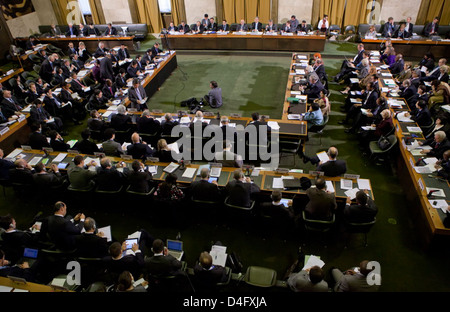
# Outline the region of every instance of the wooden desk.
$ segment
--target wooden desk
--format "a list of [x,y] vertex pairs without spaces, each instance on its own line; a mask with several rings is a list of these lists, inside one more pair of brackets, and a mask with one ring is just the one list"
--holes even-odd
[[50,286],[39,284],[28,282],[26,284],[15,282],[9,279],[10,278],[0,277],[0,285],[3,286],[14,288],[14,293],[16,289],[21,290],[25,290],[31,292],[63,292],[62,290],[54,288]]
[[20,122],[16,122],[9,127],[9,131],[4,134],[0,136],[0,148],[4,150],[5,155],[9,153],[16,148],[27,143],[31,132],[30,128],[27,121],[29,114],[25,114],[26,118]]
[[[78,47],[79,42],[84,42],[87,50],[92,51],[98,50],[97,49],[100,41],[104,42],[105,48],[110,49],[116,46],[120,46],[121,44],[125,44],[129,51],[135,51],[133,43],[134,36],[128,36],[124,37],[118,36],[114,36],[106,37],[101,36],[97,37],[67,37],[63,38],[57,37],[45,37],[37,38],[39,42],[44,43],[48,43],[53,45],[63,50],[64,54],[68,49],[68,43],[73,42],[75,47]],[[28,40],[27,38],[18,40]]]
[[189,34],[183,35],[167,35],[168,43],[164,40],[162,40],[165,49],[184,50],[250,50],[273,51],[306,51],[310,52],[323,51],[325,46],[326,36],[322,35],[303,36],[295,35],[291,36],[279,35],[254,35],[250,34],[244,35],[239,35],[234,33],[230,33],[225,35],[213,34],[200,34],[193,35]]
[[[396,53],[401,53],[405,56],[414,57],[423,57],[423,55],[430,52],[438,59],[450,55],[450,41],[432,41],[431,39],[417,40],[400,40],[390,39],[395,49]],[[379,50],[380,44],[386,41],[385,39],[362,39],[366,50]]]
[[[394,118],[393,121],[395,129],[395,134],[398,140],[400,153],[397,159],[398,172],[398,176],[403,178],[400,181],[406,194],[410,208],[411,215],[416,219],[422,235],[425,244],[429,244],[436,236],[442,235],[446,236],[450,235],[450,228],[445,228],[443,221],[446,216],[440,209],[433,208],[427,197],[426,187],[443,189],[447,197],[435,197],[435,199],[447,199],[450,195],[450,185],[446,180],[430,178],[428,174],[419,174],[414,168],[416,163],[420,156],[414,156],[406,149],[405,139],[411,138],[411,133],[407,132],[406,126],[419,126],[415,123],[409,123],[401,122]],[[406,103],[399,109],[390,107],[393,114],[403,111],[410,111],[405,100],[398,97],[387,97],[388,101],[393,99]],[[384,78],[379,78],[379,84],[381,87],[388,88],[384,81]],[[424,140],[423,134],[417,134],[416,140]],[[381,73],[389,73],[389,70],[381,70]],[[377,68],[381,65],[377,63]]]
[[[12,73],[8,75],[5,74],[5,75],[0,78],[0,83],[3,85],[10,79],[18,75],[25,71],[24,70],[23,68],[18,68],[20,69],[17,69]],[[9,89],[10,87],[9,85],[5,86]]]

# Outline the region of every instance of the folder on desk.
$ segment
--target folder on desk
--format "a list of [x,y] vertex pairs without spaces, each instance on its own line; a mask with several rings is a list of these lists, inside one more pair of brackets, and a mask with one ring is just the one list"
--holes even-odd
[[283,179],[284,188],[289,190],[290,189],[300,189],[301,187],[301,183],[299,178],[294,178],[292,179]]
[[172,173],[179,168],[179,165],[177,163],[171,162],[168,166],[163,169],[163,171],[168,173]]

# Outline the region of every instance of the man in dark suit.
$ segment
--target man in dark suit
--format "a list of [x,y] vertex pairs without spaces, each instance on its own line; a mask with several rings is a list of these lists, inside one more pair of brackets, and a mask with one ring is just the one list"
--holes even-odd
[[121,95],[121,91],[119,92],[117,96],[116,97],[117,89],[114,83],[109,79],[106,79],[104,87],[102,88],[102,92],[104,96],[105,97],[109,100],[114,100],[120,93]]
[[415,86],[411,84],[411,81],[407,79],[403,81],[402,86],[400,89],[401,91],[399,95],[399,96],[407,101],[408,105],[411,103],[411,99],[417,94],[417,90]]
[[73,42],[69,42],[68,47],[67,53],[69,56],[72,55],[77,55],[78,53],[78,49],[74,46]]
[[308,102],[312,102],[315,98],[316,99],[320,97],[320,91],[324,89],[324,87],[322,83],[317,78],[317,77],[311,75],[309,78],[309,84],[307,87],[303,86],[304,85],[300,86],[300,91],[304,94],[308,96]]
[[29,50],[33,50],[36,45],[36,38],[34,36],[30,36],[28,41],[26,43],[26,49]]
[[116,77],[115,80],[115,84],[118,89],[122,89],[127,87],[126,75],[126,71],[124,68],[120,68],[119,73]]
[[307,33],[307,32],[311,31],[311,28],[308,24],[307,26],[306,20],[303,20],[301,24],[298,25],[297,30],[299,32],[303,32]]
[[391,17],[389,17],[388,20],[389,21],[385,23],[383,30],[383,36],[387,38],[389,37],[393,37],[395,30],[396,27],[395,26],[394,19]]
[[438,34],[439,26],[438,21],[439,23],[439,18],[437,17],[435,17],[431,23],[427,24],[427,25],[424,30],[424,35],[427,37],[433,36],[437,36]]
[[128,94],[131,105],[132,108],[136,108],[140,111],[141,111],[147,108],[145,100],[147,97],[144,87],[141,85],[139,79],[134,78],[132,85],[129,90]]
[[39,190],[48,190],[53,187],[62,186],[65,180],[65,177],[61,175],[58,168],[56,164],[50,164],[50,171],[47,171],[44,164],[41,162],[35,166],[35,172],[33,176],[34,183]]
[[89,101],[89,103],[90,109],[95,110],[106,109],[108,108],[108,104],[110,101],[104,95],[103,97],[103,92],[99,89],[95,89],[94,93],[91,97]]
[[179,124],[179,122],[174,120],[171,113],[166,113],[164,117],[164,119],[161,124],[161,134],[164,135],[171,135],[171,134],[173,127],[174,127]]
[[137,132],[140,133],[150,134],[159,133],[161,132],[161,125],[159,121],[154,119],[150,114],[150,112],[147,108],[143,113],[142,116],[137,119]]
[[291,33],[295,32],[296,28],[295,30],[291,25],[291,22],[289,21],[287,21],[283,26],[281,30],[281,33]]
[[203,133],[203,131],[208,125],[203,119],[203,114],[200,110],[196,112],[195,117],[191,123],[190,122],[189,126],[192,136],[194,136],[196,131],[199,131],[195,129],[201,129],[201,131],[200,135],[204,134]]
[[251,207],[251,197],[256,194],[260,192],[260,188],[255,184],[251,180],[248,176],[247,179],[241,169],[234,170],[234,180],[229,182],[226,186],[226,190],[228,194],[229,198],[228,203],[234,205],[245,207]]
[[182,33],[189,33],[191,30],[189,26],[189,25],[186,24],[185,21],[182,21],[179,27],[179,31]]
[[46,60],[44,60],[42,64],[40,69],[39,74],[42,79],[48,83],[52,82],[53,76],[56,72],[55,69],[56,65],[54,64],[55,60],[54,56],[50,55]]
[[222,22],[222,24],[219,28],[218,26],[218,31],[221,32],[226,32],[230,31],[230,27],[226,20],[224,19]]
[[137,78],[141,73],[141,72],[138,68],[138,61],[134,60],[130,63],[130,64],[127,69],[128,78]]
[[46,241],[47,236],[54,243],[58,249],[65,250],[72,250],[75,246],[75,240],[76,236],[81,234],[85,219],[85,215],[82,213],[78,213],[73,219],[67,215],[67,206],[62,202],[57,202],[54,207],[54,214],[48,217],[42,222],[41,233],[41,237]]
[[328,162],[323,163],[319,163],[317,167],[317,171],[325,172],[324,173],[324,175],[328,177],[333,177],[340,176],[346,173],[347,169],[345,161],[337,159],[338,154],[338,150],[334,147],[330,147],[327,153],[329,158]]
[[146,53],[142,58],[141,62],[141,66],[145,67],[146,66],[151,64],[154,63],[153,60],[152,49],[148,49],[146,52]]
[[[374,89],[374,83],[368,83],[364,92],[362,102],[360,105],[359,103],[353,104],[350,102],[351,107],[349,109],[345,119],[341,121],[338,122],[338,124],[347,124],[351,118],[356,119],[356,118],[360,112],[360,108],[368,109],[372,110],[376,108],[376,102],[378,98],[378,94]],[[349,131],[347,132],[353,131],[350,129],[345,129]]]
[[200,172],[200,180],[192,182],[190,186],[190,192],[192,199],[197,200],[209,201],[214,202],[219,202],[221,198],[219,190],[217,181],[209,182],[210,176],[210,169],[204,167]]
[[341,66],[341,69],[339,73],[335,76],[334,81],[337,82],[341,80],[348,72],[353,71],[358,64],[360,64],[364,56],[364,44],[360,43],[357,47],[358,51],[357,56],[356,54],[352,61],[350,61],[344,60]]
[[50,144],[51,148],[55,151],[63,152],[67,152],[70,147],[70,145],[64,142],[64,141],[60,134],[55,130],[52,130],[48,132],[48,136],[50,137]]
[[116,36],[117,34],[117,29],[114,27],[113,27],[111,23],[108,23],[107,27],[104,33],[104,36]]
[[407,17],[405,27],[405,32],[407,33],[407,37],[405,38],[408,38],[412,36],[413,34],[413,28],[414,26],[411,22],[411,17]]
[[[30,113],[30,121],[34,123],[39,123],[39,124],[47,126],[53,130],[62,131],[63,125],[63,124],[62,120],[58,117],[52,117],[45,109],[42,104],[44,103],[38,99],[35,103],[31,108]],[[51,122],[49,121],[54,120]]]
[[254,22],[253,21],[251,31],[257,32],[261,32],[262,30],[262,25],[259,21],[259,18],[257,17],[255,17]]
[[18,183],[28,185],[33,185],[34,181],[33,180],[33,176],[34,170],[28,163],[25,159],[17,159],[14,163],[15,167],[9,170],[9,178],[10,182],[14,183]]
[[96,58],[105,57],[105,56],[108,51],[105,47],[104,42],[99,42],[98,47],[96,51],[93,56]]
[[202,19],[201,24],[205,29],[208,29],[210,26],[210,20],[208,14],[204,14],[204,18]]
[[319,81],[321,81],[327,77],[325,70],[325,68],[322,59],[318,59],[316,62],[316,64],[313,68],[315,72],[319,78]]
[[85,31],[86,36],[90,36],[94,35],[96,36],[100,36],[100,33],[97,27],[95,27],[93,23],[90,23],[88,29],[87,27],[86,33]]
[[68,23],[68,30],[65,35],[67,36],[65,37],[78,36],[79,33],[77,28],[75,27],[74,26],[74,25],[70,23],[69,25]]
[[273,21],[271,18],[268,22],[268,23],[265,28],[265,31],[270,33],[277,32],[277,25],[273,23]]
[[128,182],[130,186],[130,191],[141,193],[147,193],[151,190],[152,182],[152,174],[148,171],[143,163],[138,161],[139,160],[134,160],[132,164],[132,169],[127,176]]
[[14,168],[14,162],[10,161],[12,160],[6,159],[4,157],[4,152],[1,148],[0,151],[0,180],[8,180],[9,178],[9,170]]
[[213,289],[217,284],[226,280],[226,271],[224,267],[217,265],[213,265],[212,257],[209,253],[205,251],[200,254],[199,261],[194,268],[194,275],[198,286],[203,290],[209,290]]
[[406,113],[405,116],[408,117],[416,122],[419,126],[419,127],[423,126],[427,126],[431,125],[432,121],[431,114],[428,108],[428,107],[427,103],[421,100],[417,102],[416,101],[415,110],[411,111],[411,113]]
[[344,220],[348,223],[366,223],[374,221],[376,215],[378,211],[378,209],[375,204],[371,198],[367,196],[369,190],[361,190],[356,193],[356,204],[351,204],[351,198],[347,197],[346,205],[344,209]]
[[333,214],[337,208],[336,200],[335,195],[327,191],[326,183],[324,179],[318,178],[315,183],[316,188],[309,188],[306,193],[309,199],[309,201],[305,208],[305,214],[308,219],[325,220],[331,220]]
[[130,55],[128,50],[125,44],[122,43],[119,50],[118,51],[118,56],[119,60],[124,60],[130,58]]
[[152,59],[156,57],[158,54],[163,52],[164,51],[159,48],[160,45],[157,41],[151,49],[151,51]]
[[214,20],[214,18],[210,18],[209,21],[210,21],[209,25],[207,29],[209,31],[217,31],[218,27],[217,23]]
[[18,103],[17,99],[13,96],[12,95],[10,90],[4,90],[3,93],[3,99],[1,103],[2,111],[2,112],[6,119],[12,118],[13,119],[18,119],[21,114],[22,106]]
[[87,124],[88,128],[93,131],[103,131],[105,128],[106,124],[104,120],[102,120],[100,113],[96,110],[91,110],[90,114],[90,118],[88,119]]
[[102,260],[104,262],[107,272],[110,277],[111,281],[116,281],[119,275],[124,271],[129,271],[133,276],[135,280],[139,279],[145,264],[144,260],[144,256],[138,244],[133,244],[131,249],[132,253],[126,252],[126,241],[121,244],[118,242],[114,242],[109,248],[109,256],[104,257]]
[[115,77],[114,76],[114,72],[111,57],[112,56],[108,53],[100,62],[100,76],[103,81],[109,79],[114,82]]
[[62,34],[62,33],[59,27],[55,26],[55,24],[52,24],[50,29],[50,33],[53,37],[57,36],[61,36]]
[[[202,34],[205,30],[206,32],[206,30],[205,26],[200,23],[200,21],[197,21],[196,25],[190,30],[195,34]],[[209,20],[208,21],[209,23]]]
[[76,254],[80,257],[89,258],[102,258],[108,256],[108,244],[106,238],[102,232],[95,233],[97,229],[96,223],[93,218],[87,217],[84,223],[84,227],[85,231],[83,234],[77,236],[75,241],[77,250]]
[[33,150],[34,149],[40,150],[44,147],[50,147],[50,145],[47,140],[45,136],[41,133],[41,125],[38,123],[32,123],[30,127],[30,128],[32,132],[29,138],[28,146],[29,144]]
[[[99,168],[97,168],[97,174],[95,178],[95,182],[98,190],[105,191],[116,191],[120,190],[124,182],[125,178],[125,174],[127,173],[128,169],[124,167],[123,172],[116,169],[116,167],[112,165],[111,158],[105,157],[101,159]],[[119,162],[119,168],[123,168]]]
[[155,151],[150,148],[149,145],[144,142],[143,142],[138,133],[133,133],[131,138],[132,142],[132,144],[127,147],[127,153],[128,155],[132,155],[133,159],[145,159],[148,157],[152,157]]
[[73,149],[78,151],[83,154],[94,155],[94,153],[99,152],[99,149],[97,145],[93,142],[90,139],[91,132],[90,132],[89,128],[84,129],[81,133],[82,140],[77,142],[73,148]]
[[174,25],[173,21],[171,21],[168,28],[167,29],[168,32],[176,32],[178,31],[178,27]]
[[446,133],[443,131],[436,131],[434,135],[434,141],[431,142],[430,145],[432,148],[431,150],[427,149],[426,151],[425,149],[420,152],[428,157],[435,157],[439,160],[443,159],[443,156],[444,152],[450,149],[450,142],[446,137]]
[[79,30],[78,28],[79,34],[79,36],[87,37],[88,35],[88,27],[87,27],[84,25],[80,23],[79,26]]
[[147,273],[155,277],[173,276],[174,275],[182,274],[181,270],[181,262],[169,254],[168,250],[161,239],[154,239],[152,248],[154,255],[146,259],[145,260],[145,268]]
[[401,53],[398,53],[395,58],[395,62],[389,66],[389,69],[392,75],[396,75],[400,74],[404,67],[404,63],[403,56]]

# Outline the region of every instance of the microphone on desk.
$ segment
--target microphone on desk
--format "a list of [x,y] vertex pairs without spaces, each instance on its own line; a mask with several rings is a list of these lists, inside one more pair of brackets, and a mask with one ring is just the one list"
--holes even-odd
[[426,163],[424,161],[424,157],[419,158],[416,162],[415,165],[416,166],[420,166],[421,162],[422,163],[426,165]]
[[431,198],[433,193],[436,192],[438,192],[438,190],[430,190],[428,194],[427,193],[427,198]]

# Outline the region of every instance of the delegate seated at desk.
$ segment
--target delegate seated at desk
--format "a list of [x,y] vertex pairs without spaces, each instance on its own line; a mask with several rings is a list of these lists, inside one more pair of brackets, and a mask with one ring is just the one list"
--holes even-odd
[[245,207],[250,207],[252,202],[251,197],[256,194],[260,192],[260,188],[255,184],[251,180],[248,176],[247,179],[241,169],[234,170],[233,181],[228,182],[226,186],[226,190],[229,197],[228,204]]
[[203,168],[200,172],[200,180],[192,182],[189,191],[191,196],[193,200],[199,200],[213,202],[218,202],[221,197],[217,181],[209,182],[210,176],[210,168]]
[[71,188],[79,190],[91,190],[95,185],[94,179],[97,173],[96,170],[90,170],[87,168],[94,166],[94,169],[97,164],[93,160],[85,166],[84,157],[80,155],[76,155],[73,161],[75,166],[75,167],[68,169],[68,176]]
[[133,133],[131,138],[132,144],[127,147],[127,154],[132,156],[134,160],[135,159],[145,159],[148,157],[152,157],[155,153],[156,152],[152,149],[150,147],[147,143],[142,141],[142,139],[139,135],[138,133]]

